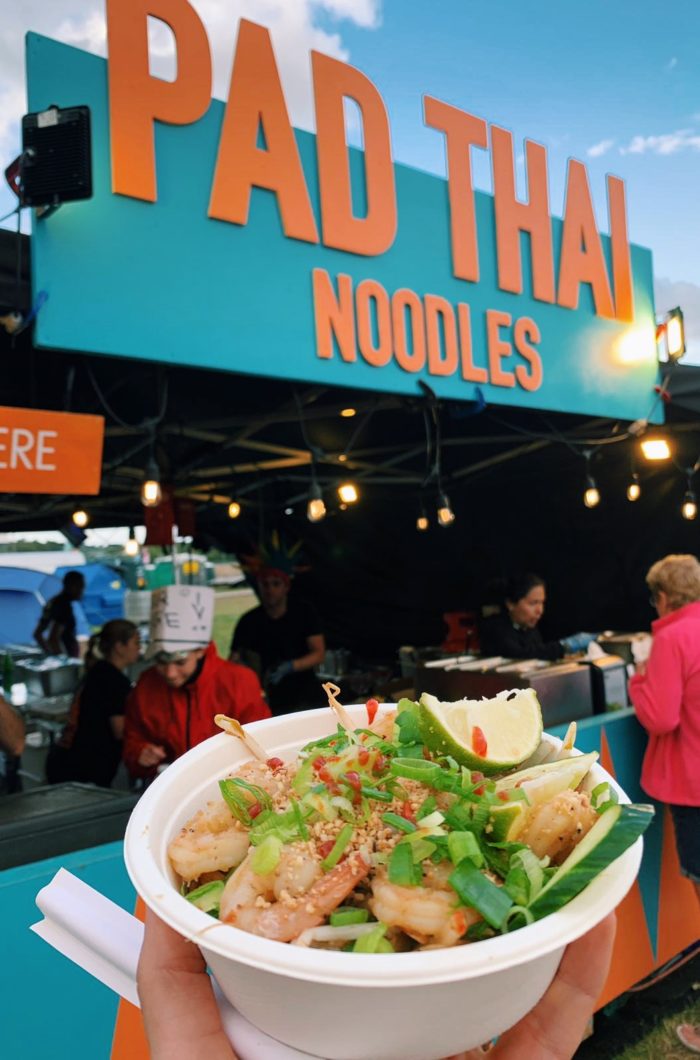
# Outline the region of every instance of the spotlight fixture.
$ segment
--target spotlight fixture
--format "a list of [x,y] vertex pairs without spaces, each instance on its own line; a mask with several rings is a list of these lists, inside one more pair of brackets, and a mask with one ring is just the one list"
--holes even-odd
[[76,508],[73,512],[71,518],[74,525],[80,529],[83,529],[88,526],[90,519],[88,512],[81,508]]
[[160,472],[157,464],[153,456],[151,456],[146,466],[144,474],[144,479],[141,486],[141,502],[144,507],[157,507],[160,503],[162,499],[162,491],[160,481]]
[[448,527],[455,521],[455,515],[451,507],[449,499],[445,492],[441,491],[438,498],[437,519],[441,527]]
[[307,505],[307,519],[313,523],[319,522],[326,516],[326,508],[319,483],[314,478],[311,489],[309,499]]
[[628,501],[633,502],[637,501],[641,494],[641,487],[639,481],[639,477],[638,473],[634,472],[631,477],[629,484],[628,483],[626,494]]
[[673,363],[677,362],[686,352],[684,321],[683,313],[680,307],[675,307],[666,314],[656,330],[657,341],[663,335],[665,347],[665,357],[659,357]]
[[356,485],[351,482],[347,482],[340,485],[337,490],[340,500],[346,504],[353,504],[357,502],[359,498],[359,493]]
[[353,408],[349,407],[341,410],[339,415],[344,418],[350,418],[355,416],[357,410]]
[[238,518],[241,513],[241,507],[240,503],[234,500],[235,501],[230,502],[227,509],[229,518],[234,519]]
[[134,528],[130,526],[129,531],[129,536],[127,542],[125,543],[124,550],[125,555],[134,559],[139,553],[139,544],[136,538]]
[[698,510],[695,493],[690,489],[688,489],[685,494],[683,503],[681,509],[681,513],[684,519],[691,521],[696,518]]
[[642,439],[640,445],[643,455],[647,461],[663,461],[671,458],[671,451],[669,443],[667,439],[661,436],[655,436]]

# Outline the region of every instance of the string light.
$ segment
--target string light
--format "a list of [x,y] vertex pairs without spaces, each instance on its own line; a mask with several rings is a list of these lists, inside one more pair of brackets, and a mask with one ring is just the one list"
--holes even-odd
[[634,472],[628,485],[626,493],[628,501],[633,502],[637,501],[641,494],[641,488],[638,473]]
[[307,519],[313,523],[319,522],[326,516],[326,507],[322,497],[322,492],[320,486],[314,477],[307,506]]
[[241,513],[241,507],[240,503],[234,500],[229,504],[227,509],[229,518],[234,519],[238,518]]
[[666,438],[658,436],[643,439],[640,444],[642,452],[646,460],[651,461],[663,461],[671,458],[671,450],[668,442]]
[[151,456],[146,466],[144,474],[144,479],[141,486],[141,503],[146,507],[156,507],[161,503],[162,497],[162,491],[160,481],[160,474],[158,466],[153,456]]
[[71,518],[74,525],[83,530],[89,524],[90,520],[89,514],[83,508],[78,508],[73,511]]
[[427,531],[429,527],[429,521],[425,513],[421,513],[417,518],[416,523],[416,529],[421,532]]
[[359,492],[356,485],[351,482],[347,482],[340,485],[337,490],[340,500],[346,504],[352,504],[357,502],[359,498]]
[[584,491],[583,500],[585,506],[590,509],[596,507],[600,502],[600,493],[595,480],[591,472],[591,463],[592,451],[588,450],[583,453],[585,458],[587,471],[586,478],[586,487]]
[[344,418],[353,418],[356,414],[356,409],[348,407],[341,410],[339,415]]
[[438,501],[437,516],[440,526],[447,527],[451,525],[455,520],[455,515],[451,507],[447,494],[443,491],[439,495]]
[[135,531],[133,527],[129,527],[129,536],[127,542],[125,543],[124,550],[125,555],[134,559],[139,553],[139,549],[140,547],[135,535]]
[[696,498],[695,494],[692,490],[688,489],[685,494],[683,503],[681,509],[681,513],[684,519],[691,521],[695,519],[698,511]]

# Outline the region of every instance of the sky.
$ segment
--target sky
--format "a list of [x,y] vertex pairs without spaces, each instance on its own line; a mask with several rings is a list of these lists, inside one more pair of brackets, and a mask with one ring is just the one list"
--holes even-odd
[[[551,212],[561,217],[567,158],[586,162],[600,229],[607,231],[605,175],[612,172],[626,182],[630,239],[653,250],[657,313],[680,305],[686,317],[687,363],[700,364],[700,63],[700,3],[696,0],[674,0],[661,8],[656,0],[589,0],[584,4],[547,0],[436,0],[431,5],[422,0],[190,0],[207,27],[214,60],[214,95],[226,97],[238,19],[243,16],[266,25],[271,31],[292,120],[300,128],[313,129],[309,50],[315,49],[347,61],[364,72],[379,89],[389,112],[395,160],[445,175],[443,136],[422,124],[422,95],[432,95],[512,131],[518,151],[519,191],[525,193],[522,153],[526,137],[548,147]],[[3,169],[20,151],[19,119],[25,111],[23,36],[29,29],[104,55],[104,0],[0,0],[0,160]],[[173,76],[172,36],[163,23],[151,22],[151,68],[162,76]],[[487,152],[473,152],[476,187],[491,190]],[[0,190],[0,216],[13,208],[12,195]]]

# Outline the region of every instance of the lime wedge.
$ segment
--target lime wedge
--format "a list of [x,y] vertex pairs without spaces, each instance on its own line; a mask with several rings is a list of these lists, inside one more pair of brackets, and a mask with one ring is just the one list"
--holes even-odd
[[423,693],[420,700],[420,722],[422,738],[429,750],[441,755],[449,755],[462,765],[489,775],[513,768],[531,756],[539,745],[542,732],[542,719],[540,706],[533,688],[501,693],[493,699],[476,701],[464,700],[451,703],[442,703],[429,693]]
[[489,821],[486,827],[487,838],[489,842],[513,841],[522,829],[527,813],[528,806],[519,800],[518,802],[496,804],[492,807]]

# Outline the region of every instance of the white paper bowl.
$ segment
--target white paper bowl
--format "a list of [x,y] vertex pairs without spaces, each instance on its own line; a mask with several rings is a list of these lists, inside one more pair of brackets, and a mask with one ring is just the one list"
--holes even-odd
[[[464,946],[410,953],[365,955],[312,949],[270,941],[217,922],[179,896],[167,858],[167,845],[184,823],[209,800],[219,795],[218,781],[249,756],[241,743],[222,733],[193,748],[158,777],[133,810],[125,836],[125,862],[134,886],[149,907],[177,931],[198,943],[224,994],[247,1019],[276,1040],[326,1060],[436,1060],[482,1044],[509,1028],[536,1004],[551,982],[566,944],[586,933],[618,905],[635,880],[642,854],[641,838],[562,910],[511,934]],[[271,754],[292,761],[298,748],[335,730],[335,718],[328,709],[323,709],[264,720],[247,727]],[[591,770],[592,782],[610,781],[622,802],[630,802],[624,792],[598,764]],[[347,707],[359,725],[366,723],[365,706]],[[560,742],[546,734],[543,738],[556,747]]]

